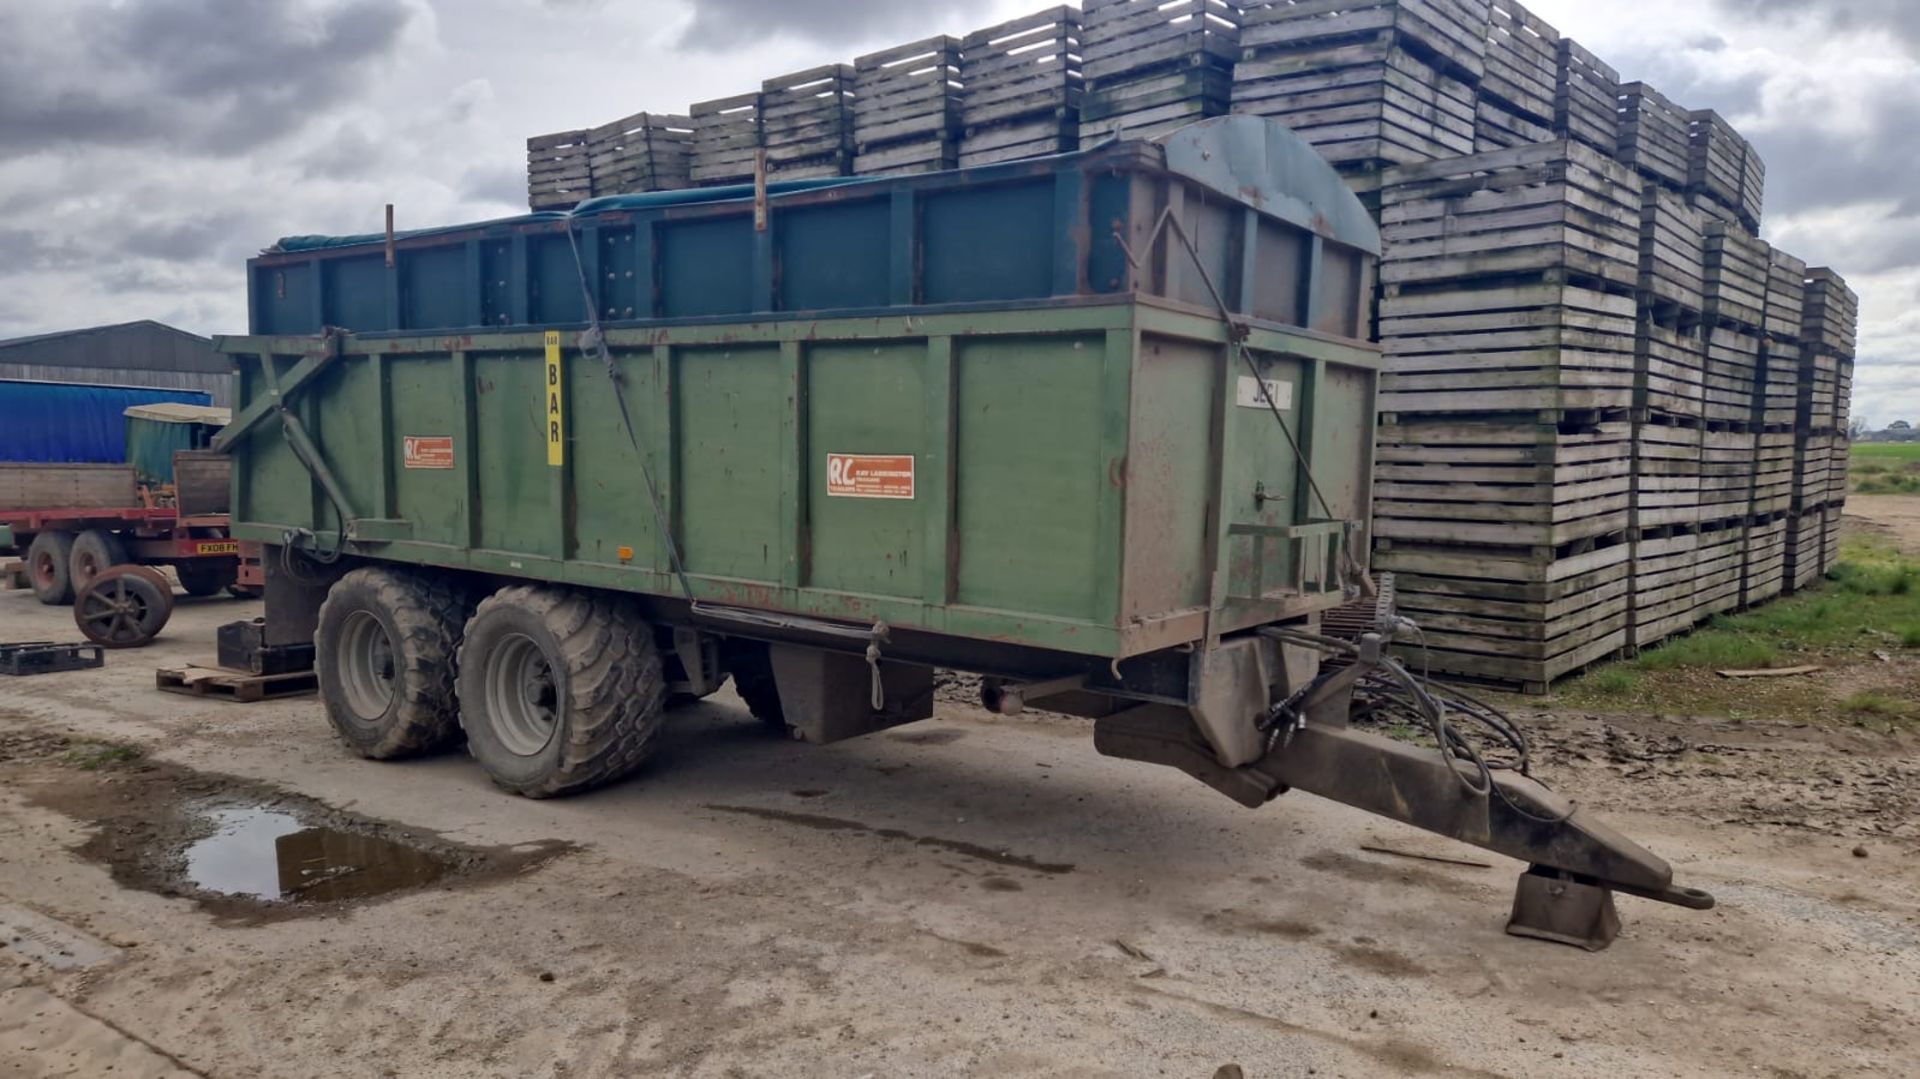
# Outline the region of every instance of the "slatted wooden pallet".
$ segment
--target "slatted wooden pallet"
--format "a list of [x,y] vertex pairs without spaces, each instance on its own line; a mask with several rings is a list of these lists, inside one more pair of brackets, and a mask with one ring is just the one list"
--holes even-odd
[[1572,39],[1562,38],[1557,51],[1556,82],[1553,125],[1556,137],[1575,139],[1612,157],[1619,152],[1620,130],[1619,106],[1620,80],[1618,73]]
[[1706,225],[1704,251],[1705,311],[1708,318],[1736,325],[1757,333],[1764,325],[1770,266],[1770,247],[1738,225],[1710,220]]
[[1789,428],[1755,432],[1754,486],[1751,507],[1752,514],[1763,515],[1783,513],[1791,508],[1793,499],[1795,456],[1795,433]]
[[1688,180],[1690,157],[1690,119],[1687,111],[1674,104],[1645,82],[1622,83],[1619,93],[1619,160],[1639,170],[1642,174],[1675,190],[1684,190]]
[[1854,361],[1851,357],[1841,357],[1838,362],[1836,381],[1834,430],[1843,432],[1847,431],[1850,423],[1853,381]]
[[1499,275],[1552,273],[1587,277],[1630,292],[1638,285],[1640,186],[1630,172],[1580,143],[1558,141],[1540,145],[1388,170],[1382,192],[1383,237],[1388,247],[1379,274],[1383,284],[1482,279]]
[[182,668],[160,668],[156,670],[156,687],[163,691],[201,697],[247,703],[311,694],[317,691],[317,675],[313,670],[270,675],[257,675],[247,672],[190,665]]
[[695,185],[734,184],[750,180],[754,174],[756,158],[761,148],[761,95],[756,92],[693,104],[689,111],[694,130],[690,156],[690,178]]
[[1765,187],[1766,167],[1761,154],[1749,143],[1746,147],[1742,173],[1742,192],[1740,215],[1743,223],[1752,231],[1759,231],[1762,219]]
[[22,561],[9,561],[0,564],[0,587],[9,590],[21,590],[31,587],[31,580],[28,573],[26,563]]
[[527,139],[529,205],[534,210],[569,208],[591,195],[591,169],[587,130],[581,129],[536,136]]
[[1836,427],[1836,407],[1840,358],[1810,345],[1802,345],[1796,407],[1796,421],[1800,430],[1810,432],[1832,432]]
[[1474,150],[1475,108],[1472,86],[1449,75],[1383,33],[1361,40],[1248,50],[1233,76],[1232,105],[1234,112],[1269,117],[1287,125],[1337,166],[1383,167],[1395,164],[1412,164],[1468,154]]
[[1653,183],[1645,187],[1641,209],[1639,288],[1655,303],[1667,303],[1698,315],[1705,307],[1705,217],[1687,205],[1680,196]]
[[1808,267],[1804,261],[1768,245],[1769,265],[1763,330],[1771,340],[1797,346],[1802,337],[1807,296]]
[[1633,299],[1575,286],[1534,283],[1500,287],[1448,287],[1424,291],[1390,289],[1380,302],[1380,335],[1386,359],[1381,388],[1381,410],[1388,413],[1466,413],[1628,409],[1634,398],[1637,339]]
[[1784,511],[1755,517],[1747,526],[1743,555],[1741,607],[1750,607],[1780,596],[1785,589],[1787,553],[1788,516]]
[[1626,530],[1631,491],[1631,425],[1624,419],[1593,424],[1531,425],[1498,416],[1455,420],[1397,418],[1379,429],[1374,511],[1376,536],[1397,540],[1489,546],[1556,547]]
[[1530,692],[1542,692],[1555,679],[1618,653],[1627,646],[1631,603],[1630,546],[1624,533],[1562,549],[1537,552],[1511,549],[1460,547],[1386,542],[1375,553],[1374,568],[1395,574],[1398,608],[1422,627],[1425,647],[1408,646],[1403,653],[1443,675],[1520,685]]
[[1474,83],[1482,77],[1491,29],[1491,4],[1486,0],[1278,0],[1243,4],[1241,44],[1249,48],[1294,47],[1373,35],[1383,31],[1449,74]]
[[1534,122],[1548,133],[1536,141],[1547,141],[1554,121],[1557,92],[1560,34],[1549,24],[1513,0],[1496,0],[1490,11],[1490,25],[1480,89],[1483,99],[1492,99],[1510,113]]
[[1696,110],[1688,113],[1689,149],[1687,186],[1690,193],[1704,197],[1737,216],[1743,205],[1743,172],[1748,149],[1747,143],[1727,121],[1713,110]]
[[679,189],[691,186],[690,159],[694,130],[691,117],[641,112],[590,130],[588,140],[592,195],[596,196]]
[[1819,508],[1797,512],[1789,517],[1786,542],[1785,589],[1791,593],[1814,586],[1820,580],[1822,552],[1824,537],[1824,515]]
[[854,67],[847,64],[830,64],[769,79],[762,83],[760,117],[761,140],[767,154],[768,172],[784,179],[844,175],[850,170],[853,146]]
[[1739,608],[1745,559],[1746,520],[1744,516],[1739,518],[1703,524],[1699,533],[1695,577],[1695,622]]
[[1636,531],[1679,527],[1692,528],[1700,523],[1702,511],[1702,461],[1704,432],[1698,424],[1678,422],[1656,414],[1636,422],[1633,429],[1633,492],[1629,517],[1630,527]]
[[1632,542],[1631,575],[1632,615],[1629,630],[1629,648],[1635,652],[1644,650],[1695,625],[1696,620],[1700,535],[1694,528],[1665,526],[1636,533]]
[[957,166],[962,90],[960,79],[961,43],[957,37],[938,36],[860,56],[854,62],[853,111],[854,171],[868,175],[927,171]]
[[1081,12],[1065,5],[973,32],[961,42],[960,81],[964,88],[960,122],[965,130],[959,150],[963,167],[1075,150],[1078,143],[1078,113],[1085,82],[1082,70]]
[[1207,67],[1228,72],[1240,54],[1240,5],[1220,0],[1084,0],[1081,19],[1082,69],[1089,92],[1098,92],[1114,82],[1144,73],[1176,68]]
[[1732,520],[1743,520],[1750,514],[1754,485],[1757,436],[1749,430],[1717,430],[1709,428],[1702,434],[1701,481],[1701,523],[1705,525]]
[[1842,427],[1834,436],[1828,462],[1827,505],[1843,505],[1849,491],[1849,474],[1851,454],[1851,442]]

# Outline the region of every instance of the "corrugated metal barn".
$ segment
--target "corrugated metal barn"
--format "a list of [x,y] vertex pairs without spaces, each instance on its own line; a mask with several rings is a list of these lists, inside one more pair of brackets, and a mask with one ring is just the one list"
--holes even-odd
[[52,333],[0,341],[0,379],[65,382],[194,390],[211,393],[214,405],[230,405],[230,363],[213,349],[211,340],[149,320]]

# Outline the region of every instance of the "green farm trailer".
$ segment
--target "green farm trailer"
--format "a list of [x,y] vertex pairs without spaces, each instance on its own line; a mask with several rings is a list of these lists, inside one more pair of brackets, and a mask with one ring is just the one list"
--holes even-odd
[[[1598,945],[1613,931],[1612,890],[1699,908],[1711,897],[1672,885],[1670,867],[1510,767],[1486,763],[1458,725],[1489,710],[1415,681],[1381,652],[1394,621],[1366,575],[1378,350],[1367,342],[1379,237],[1365,210],[1312,148],[1275,123],[1235,116],[1074,155],[912,177],[612,198],[558,213],[403,235],[288,240],[249,264],[254,335],[220,342],[237,364],[236,419],[215,442],[235,455],[233,535],[267,545],[266,648],[313,645],[326,712],[348,746],[374,759],[422,753],[464,739],[498,786],[533,797],[567,794],[626,775],[646,759],[666,708],[733,683],[754,714],[777,730],[823,744],[930,716],[936,667],[981,674],[988,707],[1084,715],[1101,753],[1176,766],[1251,807],[1296,786],[1525,860],[1515,930]],[[1422,716],[1445,750],[1387,740],[1349,722],[1355,710]],[[1345,638],[1322,631],[1368,611]]]

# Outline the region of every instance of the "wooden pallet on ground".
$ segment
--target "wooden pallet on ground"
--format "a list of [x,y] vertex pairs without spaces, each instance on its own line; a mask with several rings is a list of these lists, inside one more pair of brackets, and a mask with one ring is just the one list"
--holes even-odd
[[191,665],[181,668],[160,668],[156,670],[156,685],[160,690],[194,696],[248,703],[310,694],[317,691],[317,674],[311,670],[283,674],[257,675],[247,672]]
[[1690,161],[1690,114],[1643,81],[1622,84],[1619,89],[1619,132],[1618,159],[1648,177],[1676,191],[1685,190],[1688,181]]
[[25,561],[10,561],[0,564],[0,587],[9,590],[20,590],[30,588],[31,582]]
[[1480,288],[1465,282],[1421,290],[1390,285],[1379,306],[1379,333],[1385,358],[1381,384],[1381,411],[1389,413],[1466,413],[1544,411],[1625,410],[1632,406],[1635,393],[1638,338],[1633,297],[1576,286],[1540,282]]
[[1821,547],[1820,572],[1823,576],[1837,568],[1841,554],[1842,516],[1842,507],[1838,505],[1830,505],[1821,509],[1823,540]]
[[1553,125],[1556,136],[1576,140],[1611,157],[1619,153],[1620,131],[1619,103],[1620,81],[1619,73],[1571,39],[1561,38],[1557,52],[1556,85]]
[[1558,142],[1391,169],[1383,176],[1382,221],[1386,251],[1379,273],[1383,285],[1481,279],[1501,275],[1550,273],[1591,278],[1628,291],[1638,287],[1640,184],[1630,172],[1581,143]]
[[1275,118],[1313,145],[1323,158],[1339,167],[1363,166],[1376,169],[1397,164],[1413,164],[1469,154],[1475,150],[1475,98],[1472,86],[1399,44],[1388,33],[1380,33],[1366,39],[1248,48],[1234,71],[1231,99],[1233,112]]
[[1082,71],[1081,14],[1078,9],[1062,5],[970,33],[962,40],[959,79],[962,86],[960,164],[965,167],[1071,151],[1078,146],[1079,109],[1085,82]]
[[706,186],[738,184],[752,179],[761,145],[761,95],[755,92],[693,104],[689,110],[693,128],[690,156],[690,179],[695,185]]
[[1849,492],[1849,476],[1851,453],[1851,441],[1842,427],[1834,436],[1828,462],[1827,505],[1843,505]]

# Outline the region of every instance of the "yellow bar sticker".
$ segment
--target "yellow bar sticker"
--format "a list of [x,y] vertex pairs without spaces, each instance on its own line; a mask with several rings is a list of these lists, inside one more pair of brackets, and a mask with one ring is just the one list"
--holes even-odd
[[558,468],[564,465],[565,449],[564,434],[565,428],[563,382],[563,371],[561,359],[561,334],[557,331],[546,331],[545,336],[546,375],[545,380],[545,423],[549,466]]

